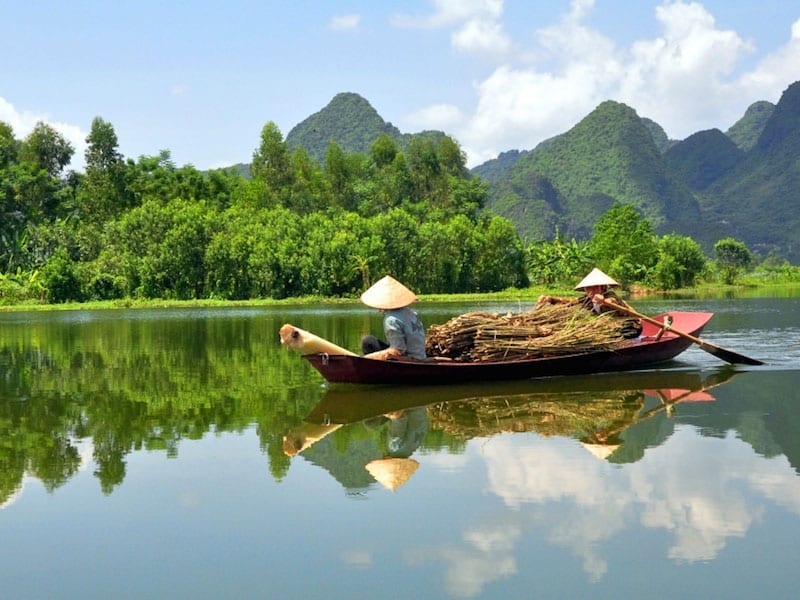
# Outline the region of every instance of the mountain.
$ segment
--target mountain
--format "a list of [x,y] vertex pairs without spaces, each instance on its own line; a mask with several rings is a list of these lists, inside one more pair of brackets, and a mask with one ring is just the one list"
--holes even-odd
[[[631,204],[647,217],[659,233],[673,232],[694,237],[710,253],[716,240],[732,235],[763,255],[773,250],[796,263],[800,262],[800,82],[787,88],[777,105],[764,101],[754,103],[725,134],[715,129],[698,132],[681,141],[671,140],[655,121],[638,116],[632,107],[606,100],[570,130],[540,143],[532,150],[510,150],[470,171],[490,184],[487,210],[510,218],[525,242],[552,238],[556,232],[583,240],[591,236],[596,219],[616,202]],[[330,140],[334,140],[347,152],[368,153],[376,138],[385,132],[404,150],[415,135],[430,136],[436,141],[446,134],[435,130],[406,135],[380,117],[367,100],[354,93],[337,94],[327,106],[294,127],[285,140],[290,147],[304,147],[314,159],[323,162]]]
[[669,148],[664,155],[664,161],[676,174],[680,180],[687,184],[693,190],[699,191],[705,189],[721,177],[730,171],[745,158],[745,153],[728,137],[716,128],[696,133]]
[[768,120],[774,111],[775,105],[766,101],[759,101],[750,105],[741,119],[727,130],[726,135],[741,149],[747,151],[751,149],[756,143],[764,128]]
[[528,241],[543,237],[552,239],[556,225],[564,235],[580,238],[590,237],[595,220],[617,202],[632,204],[661,231],[679,230],[697,221],[700,207],[688,187],[675,178],[667,167],[648,127],[632,108],[614,101],[606,101],[566,133],[556,137],[544,147],[519,158],[508,171],[505,178],[493,183],[487,207],[514,220],[521,235]]
[[646,117],[642,117],[642,122],[651,134],[656,145],[656,146],[662,154],[665,152],[678,142],[675,140],[669,139],[663,128],[656,122]]
[[497,158],[489,160],[476,167],[471,169],[471,173],[480,177],[486,182],[493,183],[502,180],[517,161],[530,152],[527,150],[520,151],[515,149],[500,153]]
[[331,141],[336,141],[346,153],[357,153],[368,154],[372,145],[381,134],[387,134],[396,142],[401,149],[405,149],[414,135],[429,137],[436,142],[445,134],[439,131],[425,131],[414,134],[403,134],[393,125],[383,119],[367,100],[355,93],[339,93],[322,109],[296,125],[286,136],[285,142],[291,149],[302,147],[319,163],[324,163],[326,152]]
[[752,248],[763,253],[775,251],[796,263],[800,261],[800,82],[796,82],[786,89],[766,122],[756,143],[736,167],[709,187],[700,197],[704,221],[711,235],[717,237],[732,236],[744,241]]

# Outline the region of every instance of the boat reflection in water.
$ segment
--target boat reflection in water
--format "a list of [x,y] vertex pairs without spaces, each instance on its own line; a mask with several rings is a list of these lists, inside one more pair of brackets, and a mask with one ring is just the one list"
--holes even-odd
[[[412,455],[424,443],[429,432],[435,433],[438,449],[448,446],[457,452],[470,439],[506,434],[534,433],[544,437],[556,436],[576,439],[596,457],[614,462],[633,462],[642,456],[644,447],[659,444],[657,439],[637,440],[636,447],[623,456],[620,450],[624,444],[623,433],[631,427],[661,414],[670,415],[680,403],[715,401],[709,390],[730,380],[736,371],[727,367],[712,372],[669,370],[554,378],[517,382],[422,388],[394,386],[331,388],[308,415],[303,424],[287,433],[284,439],[284,452],[291,457],[300,454],[309,461],[326,469],[350,491],[363,489],[375,481],[394,491],[409,479],[420,465]],[[327,437],[342,428],[339,435]],[[325,438],[326,444],[316,445]]]

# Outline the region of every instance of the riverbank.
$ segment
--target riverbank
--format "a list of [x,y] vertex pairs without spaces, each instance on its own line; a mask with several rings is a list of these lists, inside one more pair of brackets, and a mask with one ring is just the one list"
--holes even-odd
[[[236,301],[217,299],[180,300],[160,299],[125,299],[54,304],[38,303],[25,303],[0,306],[1,312],[136,309],[173,308],[192,308],[282,306],[304,306],[318,304],[336,305],[357,302],[359,298],[327,298],[314,296],[282,299],[256,299]],[[784,297],[797,296],[800,292],[800,283],[762,283],[757,284],[731,285],[708,284],[695,287],[667,291],[636,287],[629,291],[627,297],[634,299],[653,297],[683,298]],[[541,295],[574,296],[578,293],[569,288],[535,286],[521,289],[514,288],[496,292],[459,294],[423,294],[418,297],[421,302],[496,302],[513,301],[534,302]]]

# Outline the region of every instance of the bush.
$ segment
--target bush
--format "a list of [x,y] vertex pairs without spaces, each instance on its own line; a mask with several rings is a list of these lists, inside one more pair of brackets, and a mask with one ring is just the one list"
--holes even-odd
[[72,301],[80,302],[84,300],[85,296],[81,288],[81,278],[76,264],[68,255],[65,249],[59,249],[50,259],[41,271],[42,277],[42,284],[45,290],[45,297],[49,303],[60,303]]

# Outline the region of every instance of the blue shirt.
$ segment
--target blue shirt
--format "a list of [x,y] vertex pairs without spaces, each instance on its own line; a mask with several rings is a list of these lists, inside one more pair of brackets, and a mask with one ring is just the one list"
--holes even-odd
[[400,350],[405,355],[418,359],[426,359],[425,346],[425,329],[416,312],[407,307],[387,311],[384,318],[384,331],[390,347]]

